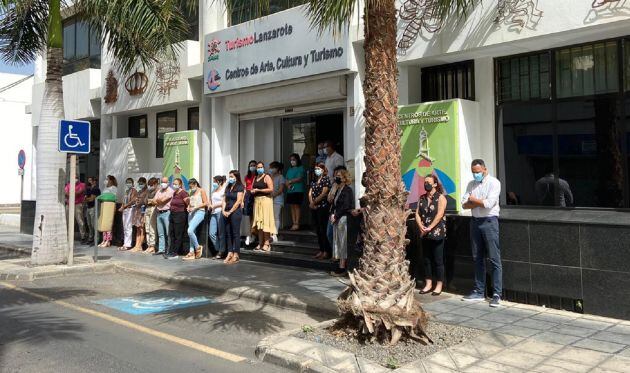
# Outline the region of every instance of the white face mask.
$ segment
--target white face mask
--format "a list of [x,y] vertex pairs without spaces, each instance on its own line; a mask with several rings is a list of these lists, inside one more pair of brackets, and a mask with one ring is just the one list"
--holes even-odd
[[174,183],[173,188],[175,190],[177,190],[181,187],[179,185],[175,184]]
[[160,185],[162,189],[166,189],[168,187],[168,183],[164,183],[164,182],[160,184]]

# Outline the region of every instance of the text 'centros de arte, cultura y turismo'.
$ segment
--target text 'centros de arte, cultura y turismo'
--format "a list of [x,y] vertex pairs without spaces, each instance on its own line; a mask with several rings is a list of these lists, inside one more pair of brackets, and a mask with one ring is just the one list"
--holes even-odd
[[450,118],[446,110],[432,110],[430,111],[426,111],[411,113],[398,114],[398,119],[400,127],[401,126],[424,124],[433,124],[448,123]]

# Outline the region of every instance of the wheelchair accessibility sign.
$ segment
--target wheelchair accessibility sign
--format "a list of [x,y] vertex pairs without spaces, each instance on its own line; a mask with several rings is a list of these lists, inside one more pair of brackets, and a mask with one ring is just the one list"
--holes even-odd
[[159,313],[179,309],[199,306],[211,303],[214,303],[213,299],[202,296],[191,296],[173,291],[159,291],[150,294],[119,298],[94,301],[94,303],[102,305],[123,312],[134,315],[142,315]]
[[90,153],[91,146],[90,148],[90,122],[84,121],[77,121],[61,120],[59,125],[58,149],[60,152],[71,153],[85,154]]

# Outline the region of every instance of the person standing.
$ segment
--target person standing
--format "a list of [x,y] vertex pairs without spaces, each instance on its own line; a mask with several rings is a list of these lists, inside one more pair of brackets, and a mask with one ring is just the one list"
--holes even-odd
[[[79,228],[80,240],[82,244],[86,244],[88,241],[85,219],[84,214],[85,213],[84,206],[86,187],[84,183],[80,181],[78,175],[75,179],[75,197],[74,216],[73,218]],[[67,183],[65,187],[66,203],[66,216],[68,216],[68,212],[70,188],[70,183]],[[69,216],[67,220],[70,220]]]
[[333,229],[333,258],[339,260],[339,266],[335,271],[331,272],[331,276],[341,277],[347,275],[347,259],[348,255],[347,244],[347,220],[349,215],[353,209],[354,205],[354,195],[352,190],[350,177],[348,171],[344,169],[340,169],[335,172],[335,182],[337,189],[331,208],[331,214],[330,219]]
[[323,142],[318,144],[318,150],[317,155],[315,161],[316,165],[318,163],[325,163],[325,162],[327,158],[325,143],[324,144]]
[[486,255],[490,260],[492,269],[493,293],[490,303],[490,307],[499,307],[502,293],[502,267],[499,243],[499,223],[498,219],[500,210],[499,203],[501,188],[500,181],[489,175],[485,163],[482,159],[474,159],[470,165],[474,180],[470,181],[462,198],[462,208],[472,210],[472,216],[470,224],[470,233],[473,259],[475,263],[475,286],[473,291],[462,299],[466,301],[480,301],[485,299]]
[[144,219],[145,233],[146,231],[147,248],[144,253],[149,254],[155,253],[157,218],[157,213],[154,200],[157,190],[158,178],[153,177],[148,180],[147,194],[143,202],[146,208]]
[[213,246],[217,253],[214,259],[224,259],[227,254],[226,253],[225,233],[224,220],[222,216],[222,209],[226,186],[226,177],[221,175],[216,175],[213,179],[211,194],[211,203],[210,208],[211,214],[209,226],[209,237]]
[[191,178],[189,181],[190,191],[190,196],[188,200],[188,206],[187,210],[188,214],[188,226],[187,233],[189,237],[189,253],[182,260],[188,260],[201,259],[203,251],[203,246],[199,244],[196,232],[197,227],[205,220],[206,210],[208,204],[208,200],[206,192],[195,178]]
[[[432,296],[438,296],[442,293],[444,278],[444,244],[446,236],[446,218],[445,213],[447,202],[441,185],[438,181],[436,176],[432,175],[427,175],[424,180],[424,190],[427,192],[421,196],[418,202],[415,217],[421,235],[425,280],[424,286],[419,294],[426,294],[432,291]],[[432,273],[436,278],[435,288],[433,288],[433,284]],[[435,271],[431,271],[434,266]]]
[[228,254],[224,261],[227,264],[234,264],[239,261],[240,247],[240,229],[242,218],[242,207],[245,191],[245,189],[242,183],[240,173],[236,170],[232,170],[229,174],[222,209],[222,214],[224,219],[225,231],[225,238]]
[[183,188],[183,182],[181,178],[175,178],[172,185],[173,193],[170,203],[169,228],[172,235],[171,242],[168,253],[163,256],[167,259],[175,259],[183,251],[184,239],[184,235],[186,234],[188,198],[188,193]]
[[336,152],[335,147],[333,142],[329,140],[326,143],[326,150],[327,156],[325,162],[326,169],[332,174],[336,168],[340,166],[344,166],[344,158],[340,154]]
[[131,249],[132,242],[133,224],[132,217],[133,219],[133,207],[136,202],[137,191],[134,187],[134,182],[132,178],[127,178],[125,186],[125,194],[123,199],[123,203],[119,210],[123,215],[123,223],[124,241],[123,246],[119,247],[118,251],[125,251]]
[[300,229],[301,207],[304,201],[305,185],[305,171],[302,165],[298,154],[294,153],[289,156],[290,167],[287,172],[286,177],[286,185],[287,191],[286,202],[289,206],[291,215],[292,222],[291,231],[296,231]]
[[94,177],[88,177],[87,181],[87,185],[85,195],[85,201],[87,209],[87,217],[86,221],[87,225],[87,240],[90,244],[94,242],[95,235],[97,234],[95,224],[95,207],[96,199],[101,193],[101,192],[98,186],[98,180]]
[[[105,189],[103,190],[103,194],[110,193],[116,196],[118,191],[117,190],[117,179],[111,175],[107,175],[105,182]],[[112,231],[103,232],[103,240],[99,247],[111,247],[111,241],[113,240],[113,236]]]
[[[284,196],[286,180],[283,175],[283,171],[284,167],[282,163],[275,161],[270,164],[270,170],[273,182],[274,189],[271,196],[273,199],[273,208],[275,224],[277,230],[280,230],[281,224],[281,216],[282,210],[284,203]],[[273,242],[276,242],[278,239],[275,233],[272,237]]]
[[[334,202],[334,199],[341,184],[333,183],[328,193],[327,199],[329,204],[332,206]],[[333,224],[329,218],[326,233],[327,231],[327,237],[332,248],[334,242],[333,231]],[[333,172],[333,176],[335,176],[339,170],[347,170],[346,166],[338,166]]]
[[254,211],[252,225],[252,233],[258,236],[258,245],[255,250],[261,250],[266,252],[270,251],[270,241],[271,235],[277,234],[277,230],[275,224],[273,206],[273,200],[271,196],[274,190],[274,186],[272,177],[265,173],[264,163],[258,162],[256,171],[257,175],[253,184],[253,187],[251,192],[255,199],[254,206]]
[[157,218],[158,244],[158,251],[154,254],[159,255],[163,255],[166,253],[167,247],[170,247],[170,234],[169,230],[170,212],[170,206],[174,191],[169,185],[167,177],[163,177],[159,186],[159,190],[155,194],[154,198],[151,202],[155,205],[157,212]]
[[309,206],[312,212],[313,222],[314,220],[318,241],[319,251],[314,257],[317,259],[327,259],[331,257],[332,249],[326,233],[329,216],[329,210],[330,206],[327,199],[328,192],[331,187],[330,181],[327,175],[326,166],[322,163],[315,165],[314,172],[315,177],[311,183],[308,196],[309,200]]
[[251,160],[248,165],[247,173],[245,177],[245,185],[244,214],[243,218],[245,221],[245,225],[247,228],[245,245],[248,246],[254,242],[253,236],[250,231],[251,229],[251,219],[253,215],[254,203],[254,197],[251,193],[253,186],[254,181],[256,177],[256,166],[258,162],[254,160]]
[[148,191],[146,178],[140,176],[136,188],[137,193],[136,196],[136,201],[133,207],[133,212],[132,223],[136,230],[135,247],[129,251],[134,252],[142,252],[145,236],[145,218],[146,206]]

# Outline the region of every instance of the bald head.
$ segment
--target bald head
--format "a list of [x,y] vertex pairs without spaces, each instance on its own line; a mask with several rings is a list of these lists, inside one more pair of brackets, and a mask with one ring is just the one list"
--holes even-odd
[[166,177],[162,177],[161,182],[162,183],[168,183],[169,181],[170,180]]

